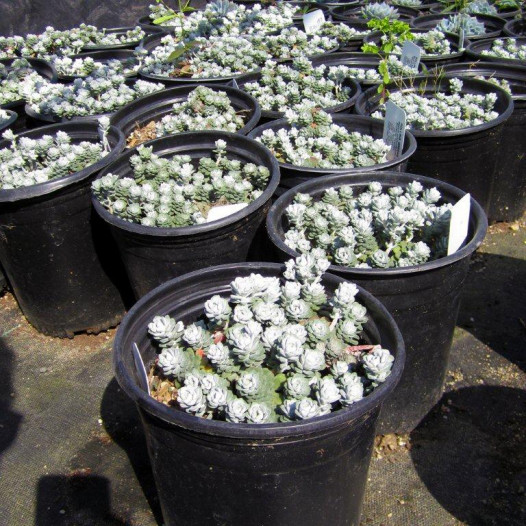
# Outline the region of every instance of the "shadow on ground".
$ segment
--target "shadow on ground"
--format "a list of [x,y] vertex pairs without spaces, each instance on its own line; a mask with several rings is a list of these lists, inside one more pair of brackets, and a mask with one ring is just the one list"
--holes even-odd
[[4,335],[10,331],[6,324],[5,329],[0,330],[0,433],[0,460],[4,451],[8,449],[14,441],[17,435],[23,416],[12,410],[12,405],[15,394],[12,379],[12,373],[14,365],[14,353],[4,340]]
[[135,405],[120,388],[117,382],[114,378],[105,389],[101,404],[100,414],[106,431],[115,443],[125,451],[143,492],[158,524],[163,523],[158,496],[148,455],[147,446],[140,418]]
[[411,454],[417,472],[431,494],[443,507],[463,523],[470,526],[502,525],[517,526],[526,524],[526,394],[525,390],[494,386],[475,386],[461,389],[447,393],[428,416],[411,434],[412,447]]
[[526,336],[526,297],[524,293],[526,281],[526,261],[494,254],[476,253],[473,257],[463,293],[461,306],[457,324],[471,333],[479,340],[526,372],[525,340]]
[[110,483],[108,478],[81,473],[66,476],[58,475],[45,476],[40,479],[37,490],[37,502],[35,526],[132,526],[130,523],[117,517],[111,512],[110,491]]

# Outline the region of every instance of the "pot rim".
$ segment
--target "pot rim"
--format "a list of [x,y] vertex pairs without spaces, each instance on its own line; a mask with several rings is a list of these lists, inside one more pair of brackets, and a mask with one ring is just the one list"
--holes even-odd
[[[292,201],[292,196],[298,193],[310,193],[309,190],[316,190],[320,184],[333,183],[332,188],[346,184],[359,183],[365,184],[375,181],[388,184],[391,176],[398,178],[397,185],[403,182],[419,181],[426,188],[436,187],[444,195],[444,191],[457,197],[457,201],[467,193],[450,184],[429,177],[403,172],[384,171],[378,172],[365,170],[360,173],[349,175],[329,175],[320,180],[307,181],[288,190],[275,201],[268,212],[266,222],[267,232],[271,240],[279,249],[293,257],[300,255],[285,244],[277,232],[277,227],[280,223],[282,215],[279,210]],[[470,215],[475,221],[475,230],[470,240],[453,254],[418,265],[386,269],[349,267],[331,264],[328,272],[334,271],[342,274],[347,273],[354,274],[350,279],[357,279],[369,277],[405,277],[410,274],[419,274],[447,266],[467,257],[475,251],[482,243],[486,234],[488,224],[486,216],[482,208],[472,196]]]
[[[401,333],[392,317],[380,301],[359,286],[358,300],[367,307],[368,311],[372,309],[381,314],[382,318],[386,322],[393,337],[397,351],[391,373],[385,382],[358,402],[346,408],[340,409],[329,414],[305,420],[279,423],[257,424],[237,424],[224,421],[203,419],[177,409],[168,407],[157,401],[137,385],[130,377],[120,357],[126,332],[137,328],[134,319],[143,308],[149,305],[156,306],[165,292],[176,287],[182,282],[199,279],[205,284],[210,282],[209,276],[213,277],[213,272],[221,272],[241,267],[249,272],[282,271],[285,265],[275,263],[237,263],[214,266],[192,272],[171,280],[155,288],[140,299],[125,316],[116,334],[113,355],[113,364],[116,377],[119,383],[128,396],[144,411],[168,424],[193,431],[224,437],[259,439],[298,436],[328,432],[364,415],[382,403],[395,387],[401,376],[405,360],[405,350]],[[345,282],[344,279],[326,272],[323,279],[333,283]]]

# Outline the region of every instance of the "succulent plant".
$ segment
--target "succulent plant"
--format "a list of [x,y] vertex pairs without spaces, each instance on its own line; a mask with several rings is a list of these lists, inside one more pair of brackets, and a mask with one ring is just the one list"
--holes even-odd
[[[390,94],[390,100],[406,111],[407,128],[415,130],[426,130],[459,129],[480,125],[498,118],[499,113],[493,110],[497,99],[497,93],[489,93],[484,95],[462,94],[463,81],[457,78],[449,79],[449,93],[438,91],[430,95],[421,95],[417,92],[394,92]],[[385,106],[381,105],[378,110],[371,115],[376,118],[384,118]]]
[[396,8],[391,6],[385,2],[380,2],[378,3],[369,3],[365,5],[361,8],[361,12],[362,16],[366,19],[395,19],[399,18],[399,13]]
[[115,71],[115,73],[127,76],[136,74],[141,65],[140,62],[132,57],[126,61],[114,60],[105,61],[104,63],[96,61],[91,57],[82,58],[60,57],[51,57],[51,62],[59,75],[70,76],[86,77],[93,73],[98,68],[105,64],[110,68]]
[[[165,382],[170,382],[177,391],[177,406],[190,414],[232,422],[257,424],[308,419],[351,405],[370,393],[389,376],[394,359],[388,351],[377,345],[370,345],[354,348],[339,337],[338,326],[353,326],[358,338],[366,319],[366,309],[356,301],[357,287],[348,282],[340,283],[330,301],[321,280],[330,262],[310,255],[304,255],[286,263],[282,280],[257,274],[236,278],[231,284],[230,297],[216,295],[205,302],[204,314],[197,323],[200,328],[198,342],[193,339],[191,345],[180,335],[188,330],[181,321],[176,321],[168,316],[156,316],[147,329],[159,351],[154,374]],[[303,290],[320,286],[325,299],[323,308],[299,298],[308,296]],[[295,308],[286,309],[300,301],[305,301],[311,318],[299,321]],[[284,318],[278,320],[271,314],[275,308],[284,312]],[[242,314],[242,310],[250,310],[251,316]],[[247,355],[258,358],[247,360]]]
[[36,86],[41,82],[45,82],[45,79],[38,74],[32,67],[26,59],[15,59],[10,66],[6,66],[0,63],[0,105],[1,105],[24,99],[24,87],[25,81]]
[[104,207],[111,213],[125,220],[143,225],[170,228],[187,226],[206,222],[209,210],[214,206],[228,204],[249,203],[258,198],[267,186],[270,174],[266,167],[227,158],[226,149],[226,142],[218,139],[213,157],[201,157],[197,163],[193,163],[191,157],[186,155],[175,155],[169,158],[156,156],[152,151],[152,147],[142,145],[137,148],[137,154],[130,157],[130,164],[133,170],[132,177],[120,177],[110,173],[92,183],[94,194]]
[[462,28],[464,31],[465,37],[483,35],[486,31],[484,23],[480,21],[475,17],[470,16],[464,13],[455,14],[441,20],[435,29],[455,34],[459,34]]
[[[437,29],[433,29],[422,33],[413,33],[413,43],[420,47],[424,56],[436,56],[447,55],[452,53],[451,45],[445,34],[441,31]],[[392,53],[399,55],[402,55],[402,43],[394,46]]]
[[9,130],[2,135],[4,139],[10,141],[10,146],[0,150],[0,189],[4,190],[30,186],[66,176],[79,171],[95,163],[108,153],[104,146],[107,142],[106,136],[109,129],[109,121],[106,117],[100,121],[100,133],[102,138],[101,142],[86,141],[76,142],[66,132],[60,131],[53,135],[44,134],[39,139],[31,139],[27,137],[19,137]]
[[11,118],[10,114],[6,111],[2,109],[0,109],[0,126],[1,126],[7,121]]
[[77,116],[99,115],[113,112],[130,102],[138,98],[163,89],[164,85],[138,80],[131,86],[125,85],[125,77],[107,65],[98,66],[88,77],[75,79],[71,85],[58,84],[30,81],[26,79],[23,83],[23,92],[31,108],[39,114],[63,118],[71,118]]
[[[269,148],[279,161],[299,166],[326,168],[337,168],[375,165],[386,161],[390,147],[382,139],[375,139],[368,135],[350,131],[333,123],[330,115],[317,108],[311,103],[304,103],[285,113],[291,127],[277,130],[267,129],[256,139]],[[324,225],[319,225],[322,230]]]
[[[444,249],[447,245],[450,211],[450,204],[438,205],[441,195],[435,188],[424,190],[421,184],[415,181],[409,184],[406,189],[399,187],[390,187],[385,191],[381,184],[376,182],[371,183],[366,190],[355,195],[352,186],[327,189],[319,200],[305,204],[306,194],[297,194],[293,202],[285,210],[288,226],[285,230],[284,243],[299,253],[312,254],[315,250],[317,255],[341,266],[367,268],[389,268],[418,265],[445,255]],[[342,320],[336,326],[336,335],[348,344],[356,344],[360,329],[367,313],[353,301],[358,291],[354,285],[346,284],[337,291],[330,302],[334,311],[341,313]],[[319,341],[328,336],[322,327],[312,327],[309,322],[306,327],[309,334],[314,333]],[[317,229],[316,224],[323,222],[323,229]]]
[[421,0],[393,0],[392,3],[393,5],[397,6],[415,8],[417,8],[423,5]]
[[466,8],[466,12],[472,14],[497,15],[498,12],[496,7],[488,2],[487,0],[472,0]]
[[506,38],[504,39],[495,39],[491,44],[490,49],[482,50],[480,54],[487,56],[491,56],[511,60],[515,60],[526,61],[526,44],[519,44],[515,38]]

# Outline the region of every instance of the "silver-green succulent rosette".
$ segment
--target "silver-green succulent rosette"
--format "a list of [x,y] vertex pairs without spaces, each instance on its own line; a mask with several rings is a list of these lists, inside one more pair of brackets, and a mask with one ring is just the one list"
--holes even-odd
[[356,345],[360,340],[367,317],[367,309],[356,300],[358,288],[350,282],[341,282],[331,297],[322,283],[322,275],[329,265],[329,260],[305,255],[286,263],[282,279],[255,274],[236,278],[230,285],[230,295],[214,295],[204,302],[204,313],[193,323],[184,323],[165,315],[154,317],[148,325],[148,331],[158,354],[154,373],[160,381],[169,381],[175,388],[171,404],[192,415],[237,423],[261,424],[279,421],[297,421],[325,415],[358,402],[387,380],[391,372],[394,359],[391,353],[379,345]]

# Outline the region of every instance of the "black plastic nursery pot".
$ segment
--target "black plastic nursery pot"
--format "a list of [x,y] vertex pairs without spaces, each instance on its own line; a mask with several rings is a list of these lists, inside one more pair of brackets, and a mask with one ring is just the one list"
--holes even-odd
[[[526,60],[513,59],[509,59],[496,56],[483,54],[483,52],[491,50],[494,40],[485,40],[473,42],[466,47],[466,59],[473,61],[482,61],[526,66]],[[526,36],[524,37],[507,37],[507,39],[513,40],[519,46],[526,46]]]
[[[386,401],[381,413],[378,432],[383,433],[403,433],[413,430],[440,398],[447,369],[447,363],[460,302],[460,296],[469,265],[471,255],[482,242],[487,229],[487,221],[483,210],[475,200],[471,199],[469,233],[464,245],[452,255],[417,266],[388,269],[364,269],[331,265],[328,271],[358,284],[382,302],[393,316],[402,334],[406,349],[406,364],[401,380],[392,397]],[[275,248],[276,258],[284,262],[297,254],[283,242],[287,221],[284,211],[298,192],[306,193],[319,198],[326,189],[349,184],[358,190],[365,189],[370,182],[377,181],[386,186],[405,186],[412,181],[419,181],[426,189],[435,187],[441,192],[443,201],[455,203],[466,193],[448,184],[422,176],[405,173],[387,171],[338,176],[329,176],[305,183],[284,194],[272,206],[267,217],[267,232]]]
[[518,19],[509,20],[505,25],[503,31],[504,34],[510,36],[515,36],[519,37],[526,36],[526,18],[520,18]]
[[[332,168],[316,168],[297,166],[287,163],[279,162],[281,181],[276,193],[277,196],[302,183],[331,174],[353,174],[362,172],[366,169],[362,167],[336,169]],[[358,115],[334,114],[332,118],[334,123],[345,128],[350,131],[354,131],[369,135],[376,139],[382,139],[383,133],[383,121]],[[410,132],[406,131],[402,155],[392,160],[369,167],[369,170],[397,170],[404,171],[408,160],[414,153],[417,147],[416,140]],[[261,136],[264,130],[271,129],[276,131],[282,128],[289,129],[290,125],[286,119],[280,119],[257,127],[249,133],[249,137],[254,138]]]
[[[111,116],[111,123],[123,131],[126,138],[134,131],[152,121],[157,122],[170,113],[174,104],[186,101],[189,94],[198,87],[191,84],[168,89],[148,95],[130,103]],[[235,133],[245,135],[256,126],[260,119],[261,109],[256,99],[239,89],[230,86],[211,84],[213,85],[200,84],[213,90],[226,93],[233,107],[238,113],[243,112],[245,119],[245,125]]]
[[[349,19],[358,18],[366,20],[362,13],[362,7],[349,6],[341,6],[331,9],[331,13],[334,20],[348,21]],[[398,11],[399,15],[398,20],[408,22],[414,18],[419,16],[420,12],[416,9],[400,6],[392,6]]]
[[[96,62],[106,64],[110,61],[117,60],[123,63],[132,60],[136,63],[138,63],[133,51],[129,49],[119,48],[112,49],[108,49],[96,51],[85,52],[69,57],[73,60],[91,58]],[[79,75],[65,75],[58,73],[58,78],[60,82],[67,83],[72,82],[78,78],[86,78]],[[136,77],[137,73],[133,73],[125,76],[128,78]]]
[[[325,112],[333,114],[343,112],[349,112],[352,108],[356,100],[361,92],[361,88],[357,81],[350,79],[346,79],[342,85],[351,89],[349,96],[345,101],[330,107],[324,109]],[[286,112],[282,111],[262,110],[260,123],[265,123],[274,120],[283,118]],[[239,88],[243,90],[246,83],[258,82],[261,78],[261,73],[257,72],[246,76],[238,82]],[[317,66],[321,65],[323,59],[318,59]]]
[[[505,9],[498,7],[498,10],[496,14],[489,16],[497,16],[504,19],[508,19],[513,18],[520,15],[520,9],[512,8],[507,8]],[[452,13],[450,12],[443,13],[446,6],[439,5],[431,9],[431,13],[438,14],[444,14],[448,15]],[[452,14],[458,14],[458,11],[453,11]],[[470,13],[472,17],[474,15]],[[475,15],[479,15],[476,12]]]
[[[421,54],[421,62],[428,68],[445,64],[459,62],[464,54],[464,50],[459,50],[458,43],[458,37],[446,32],[445,37],[449,43],[453,53],[442,55],[433,55]],[[364,38],[364,43],[370,43],[379,44],[381,41],[382,32],[374,32]],[[414,29],[410,32],[414,34],[425,33],[429,30],[421,29]]]
[[[22,188],[0,191],[0,260],[24,315],[37,330],[50,336],[65,337],[81,331],[98,332],[117,324],[124,313],[123,301],[112,275],[116,253],[112,248],[110,235],[92,211],[89,186],[100,169],[115,159],[124,147],[124,135],[112,126],[108,138],[112,150],[106,157],[82,170],[62,178]],[[43,127],[26,132],[18,136],[36,139],[45,134],[54,134],[61,130],[67,133],[76,141],[99,140],[97,123],[70,123]],[[0,148],[6,148],[10,143],[2,140]]]
[[[469,93],[483,95],[496,92],[497,98],[494,109],[499,115],[496,119],[478,126],[452,130],[411,130],[416,139],[418,145],[414,154],[408,161],[408,172],[429,176],[454,185],[469,193],[479,202],[486,212],[488,211],[494,183],[496,164],[499,157],[498,147],[504,124],[513,113],[513,102],[509,94],[499,87],[484,81],[467,78],[463,80],[463,93]],[[449,92],[449,79],[456,75],[447,75],[436,80],[429,77],[417,77],[412,80],[412,85],[402,89],[395,86],[388,87],[391,93],[398,91],[405,93],[415,92],[431,96],[437,92]],[[362,115],[371,115],[379,106],[379,96],[375,88],[370,88],[360,96],[355,105],[355,111]]]
[[[496,16],[488,15],[475,15],[471,15],[479,21],[484,23],[486,31],[483,35],[466,35],[466,38],[471,41],[492,38],[498,38],[501,34],[505,23],[504,19]],[[418,29],[435,29],[441,21],[449,16],[448,14],[430,14],[414,18],[410,23],[411,27]]]
[[[110,45],[99,45],[97,44],[87,45],[82,48],[82,52],[91,52],[111,50],[126,50],[124,49],[132,50],[136,48],[140,44],[142,39],[138,39],[138,40],[126,42],[125,43]],[[100,31],[104,31],[108,35],[110,34],[119,36],[125,36],[127,32],[135,29],[135,26],[127,26],[129,27],[106,28],[101,28]],[[156,32],[163,31],[158,28]]]
[[[374,438],[376,420],[382,403],[388,399],[402,372],[404,359],[404,345],[394,321],[378,300],[361,288],[357,298],[368,310],[369,320],[364,328],[368,339],[389,349],[395,356],[392,372],[383,384],[358,403],[325,416],[294,422],[254,425],[202,419],[158,402],[140,388],[131,350],[136,341],[145,364],[152,362],[156,355],[147,333],[147,325],[155,315],[169,315],[186,323],[195,320],[203,309],[204,301],[215,294],[228,295],[230,282],[239,276],[247,276],[251,273],[280,277],[283,266],[271,263],[243,263],[218,266],[187,274],[160,286],[139,301],[124,318],[115,338],[113,360],[116,377],[123,390],[137,405],[142,421],[165,524],[169,526],[215,526],[219,524],[235,526],[319,526],[323,524],[338,526],[358,526]],[[322,282],[330,293],[344,280],[331,274],[324,274]]]
[[[188,155],[196,161],[216,148],[215,141],[222,139],[227,143],[227,157],[264,166],[269,169],[271,176],[268,186],[261,196],[240,211],[213,222],[177,228],[150,227],[126,221],[108,212],[93,195],[92,199],[96,212],[109,224],[117,245],[135,296],[139,298],[163,282],[191,271],[219,264],[245,261],[250,247],[259,226],[263,221],[270,206],[270,199],[279,183],[279,168],[277,162],[268,149],[255,141],[244,136],[226,132],[205,131],[201,132],[189,132],[157,139],[148,143],[154,154],[163,157],[177,155]],[[123,154],[101,172],[100,177],[110,173],[123,177],[133,176],[129,161],[136,152],[135,148]]]
[[478,62],[474,64],[455,64],[447,65],[443,69],[446,73],[469,77],[482,76],[486,78],[493,77],[500,80],[504,79],[510,84],[514,105],[513,112],[508,120],[504,124],[501,138],[497,148],[498,152],[498,159],[495,172],[495,179],[489,205],[488,218],[492,221],[514,221],[520,219],[526,209],[526,157],[523,153],[525,148],[524,133],[526,126],[526,67],[486,62]]

